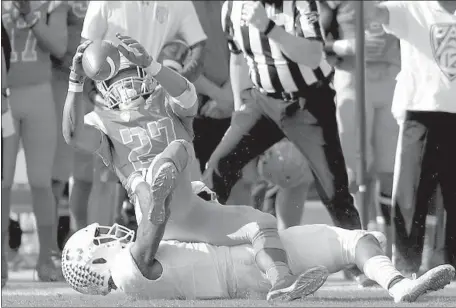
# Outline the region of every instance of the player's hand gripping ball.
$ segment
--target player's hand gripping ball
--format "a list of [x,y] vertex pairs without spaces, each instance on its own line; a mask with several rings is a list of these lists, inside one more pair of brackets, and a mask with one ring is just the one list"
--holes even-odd
[[82,61],[82,65],[85,75],[91,79],[95,81],[102,81],[110,79],[117,74],[120,66],[120,54],[116,46],[114,46],[111,42],[103,40],[98,40],[92,42],[85,50],[83,54]]

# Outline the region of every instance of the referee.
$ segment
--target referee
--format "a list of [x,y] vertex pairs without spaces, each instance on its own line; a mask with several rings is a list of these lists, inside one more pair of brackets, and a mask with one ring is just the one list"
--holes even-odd
[[[348,229],[361,229],[360,219],[348,189],[347,173],[338,133],[334,98],[335,94],[330,81],[333,70],[323,56],[323,41],[319,21],[319,13],[316,1],[290,1],[270,0],[268,1],[225,1],[222,12],[222,24],[229,41],[229,46],[231,53],[231,78],[236,109],[243,115],[241,119],[234,114],[230,130],[240,125],[242,119],[246,122],[240,131],[244,131],[247,125],[249,129],[229,151],[211,159],[207,172],[220,201],[225,203],[232,188],[240,177],[242,168],[249,162],[281,139],[286,137],[296,145],[309,162],[315,178],[320,198],[326,206],[336,226]],[[246,84],[242,67],[244,57],[247,61],[250,74],[250,84]]]

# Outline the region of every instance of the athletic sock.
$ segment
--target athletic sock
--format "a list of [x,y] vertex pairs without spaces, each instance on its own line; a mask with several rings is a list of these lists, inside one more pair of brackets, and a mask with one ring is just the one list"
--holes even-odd
[[363,267],[363,271],[368,278],[375,281],[382,287],[387,290],[391,287],[390,285],[394,280],[399,279],[404,279],[403,275],[394,267],[391,261],[388,257],[382,255],[378,255],[373,257],[366,261]]

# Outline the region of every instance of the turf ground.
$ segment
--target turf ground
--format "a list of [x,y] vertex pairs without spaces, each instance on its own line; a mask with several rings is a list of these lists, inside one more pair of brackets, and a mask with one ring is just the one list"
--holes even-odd
[[[386,292],[380,288],[359,289],[356,284],[342,279],[341,273],[331,275],[325,285],[314,294],[302,300],[289,303],[282,303],[270,304],[263,300],[257,295],[248,299],[236,300],[177,301],[142,301],[129,299],[121,294],[111,294],[105,297],[94,297],[81,295],[71,289],[64,283],[43,283],[34,281],[33,272],[30,270],[10,271],[10,278],[6,286],[2,291],[2,307],[124,307],[254,307],[282,306],[293,307],[390,307],[394,306],[403,307],[456,307],[456,283],[451,284],[444,289],[424,296],[415,303],[411,304],[395,304]],[[320,202],[307,202],[304,223],[331,223],[328,214]],[[16,176],[16,183],[26,183],[25,165],[20,163],[22,158],[19,158]],[[16,207],[29,202],[29,196],[23,196],[29,193],[19,193],[12,197]]]
[[258,299],[258,295],[248,299],[236,300],[206,300],[202,301],[170,300],[164,300],[146,301],[129,299],[118,293],[111,294],[105,297],[83,296],[74,291],[63,283],[44,283],[32,281],[33,275],[31,271],[17,273],[11,273],[11,278],[6,287],[2,291],[2,307],[125,307],[258,307],[278,306],[297,307],[390,307],[394,306],[403,307],[456,307],[456,283],[451,284],[444,289],[424,296],[414,303],[410,304],[395,304],[385,291],[378,287],[366,289],[359,289],[356,284],[342,280],[341,274],[336,274],[330,277],[324,286],[314,294],[302,300],[286,303],[270,304],[263,300]]

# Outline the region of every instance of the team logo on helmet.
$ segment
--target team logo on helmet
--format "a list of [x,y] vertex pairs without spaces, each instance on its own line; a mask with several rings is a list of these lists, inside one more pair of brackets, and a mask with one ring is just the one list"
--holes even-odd
[[452,82],[456,77],[456,25],[448,23],[443,23],[441,24],[435,24],[431,26],[430,33],[431,46],[432,48],[434,57],[437,64],[444,75]]

